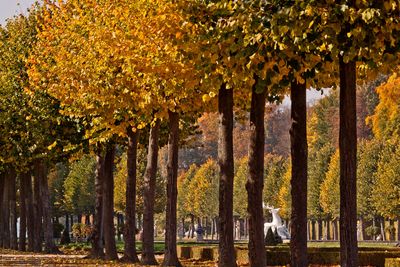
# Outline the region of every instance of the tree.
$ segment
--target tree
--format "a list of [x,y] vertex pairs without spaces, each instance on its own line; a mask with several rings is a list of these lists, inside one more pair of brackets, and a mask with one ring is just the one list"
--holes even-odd
[[288,163],[286,159],[281,156],[271,154],[267,154],[265,161],[266,166],[265,167],[265,179],[264,183],[265,183],[263,195],[264,197],[264,202],[269,205],[275,207],[279,207],[278,202],[278,196],[275,192],[279,192],[283,182],[283,178],[286,172]]
[[70,171],[64,182],[64,201],[67,211],[73,214],[81,215],[84,214],[88,215],[93,213],[95,200],[92,193],[95,189],[95,176],[96,162],[93,156],[89,155],[83,155],[82,158],[74,162],[70,166]]
[[236,162],[235,165],[236,167],[234,181],[233,206],[234,215],[238,216],[241,218],[247,218],[248,213],[247,210],[247,197],[245,191],[246,187],[245,187],[247,179],[248,173],[248,158],[244,157]]
[[391,142],[387,142],[382,152],[378,162],[378,169],[376,175],[376,182],[373,188],[372,195],[373,204],[378,213],[384,217],[391,219],[398,219],[398,215],[400,214],[400,198],[399,177],[400,170],[399,166],[400,158],[400,147],[397,141],[393,141]]
[[339,153],[337,149],[330,159],[329,165],[326,173],[326,177],[321,185],[320,200],[321,206],[324,212],[330,216],[333,220],[337,220],[339,218],[340,204],[339,181],[340,171]]

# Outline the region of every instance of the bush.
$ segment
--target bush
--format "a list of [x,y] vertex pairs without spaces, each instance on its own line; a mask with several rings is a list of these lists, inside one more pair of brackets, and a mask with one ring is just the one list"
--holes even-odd
[[79,240],[83,240],[84,239],[88,240],[92,234],[94,228],[89,225],[84,224],[80,223],[77,223],[72,226],[72,232],[75,237]]
[[368,236],[378,236],[376,235],[380,234],[380,228],[376,226],[372,226],[372,225],[370,226],[365,228],[365,231]]
[[265,245],[268,246],[275,246],[283,242],[282,239],[277,232],[277,228],[273,233],[272,228],[269,228],[266,235],[265,240]]

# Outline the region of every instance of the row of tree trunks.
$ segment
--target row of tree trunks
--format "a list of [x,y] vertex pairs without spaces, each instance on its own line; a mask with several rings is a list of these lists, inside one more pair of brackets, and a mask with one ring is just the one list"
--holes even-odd
[[135,238],[136,232],[136,183],[137,161],[137,148],[139,133],[137,130],[133,132],[131,127],[128,127],[127,134],[128,138],[127,155],[127,167],[126,190],[126,208],[125,212],[126,218],[124,230],[124,254],[122,260],[127,262],[134,263],[139,262],[136,249],[136,242]]
[[37,169],[35,173],[36,176],[35,179],[37,178],[40,184],[41,201],[42,213],[42,217],[43,233],[45,244],[45,249],[44,249],[46,253],[58,253],[60,252],[55,244],[53,237],[53,224],[51,219],[52,217],[50,201],[50,195],[48,186],[47,175],[47,169],[44,161],[40,160],[35,165],[35,169]]
[[[249,241],[248,245],[249,251],[249,262],[251,267],[262,267],[266,266],[266,262],[264,242],[264,220],[262,203],[263,201],[264,173],[264,150],[265,134],[264,119],[266,92],[266,88],[261,91],[263,92],[256,92],[257,84],[257,79],[256,82],[253,86],[252,91],[250,118],[250,133],[249,156],[249,175],[246,183],[246,187],[248,198],[248,207],[247,209],[249,216],[248,220],[249,224]],[[238,234],[237,238],[240,238],[240,222],[239,225]]]
[[177,183],[178,161],[179,137],[179,113],[168,110],[169,120],[168,154],[167,171],[167,194],[166,217],[165,250],[163,266],[181,266],[177,256],[176,240],[177,228]]
[[142,259],[141,257],[142,264],[149,265],[156,265],[158,264],[155,258],[154,249],[154,212],[155,192],[156,180],[159,145],[158,145],[160,122],[157,118],[154,124],[151,128],[149,136],[148,149],[147,160],[147,164],[144,176],[143,197],[144,212],[143,215],[143,236]]

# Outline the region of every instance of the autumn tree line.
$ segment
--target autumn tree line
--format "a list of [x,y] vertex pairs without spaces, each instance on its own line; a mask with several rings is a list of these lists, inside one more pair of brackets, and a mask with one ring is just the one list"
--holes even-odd
[[[378,73],[389,74],[396,72],[399,29],[399,2],[394,0],[369,2],[365,1],[192,1],[145,0],[135,1],[70,0],[64,2],[48,1],[31,9],[28,15],[10,19],[0,32],[1,124],[0,135],[2,199],[3,210],[1,238],[3,246],[24,249],[39,251],[58,252],[52,237],[53,229],[47,173],[54,164],[72,157],[78,153],[91,153],[96,156],[94,187],[94,228],[90,258],[117,259],[114,222],[114,169],[117,148],[123,146],[126,151],[126,194],[123,261],[138,262],[135,237],[138,154],[139,146],[147,147],[147,160],[143,178],[143,246],[141,262],[146,265],[155,263],[153,242],[155,193],[159,148],[166,143],[166,175],[165,248],[163,266],[180,266],[176,248],[179,147],[190,133],[190,123],[205,112],[218,112],[218,196],[219,266],[235,266],[233,234],[233,203],[235,167],[233,135],[234,109],[249,111],[248,173],[246,183],[249,238],[249,260],[251,266],[266,266],[263,226],[264,150],[265,133],[264,122],[266,102],[279,102],[287,94],[291,100],[290,156],[291,234],[291,266],[307,266],[307,190],[309,181],[308,158],[314,157],[308,150],[314,143],[307,141],[307,115],[306,88],[337,87],[339,92],[339,223],[342,266],[357,266],[357,133],[356,82],[374,79]],[[21,239],[15,240],[17,184],[21,224]]]
[[[399,240],[399,231],[395,228],[399,220],[397,178],[397,159],[388,160],[398,142],[398,135],[392,135],[387,127],[395,127],[397,118],[392,111],[397,109],[397,97],[394,93],[397,76],[391,77],[387,83],[387,76],[380,76],[371,82],[358,86],[357,91],[358,104],[357,109],[358,120],[357,125],[359,149],[357,159],[357,201],[358,235],[360,240],[375,239],[380,235],[382,239]],[[314,103],[309,103],[308,112],[308,135],[309,151],[308,174],[309,179],[308,196],[308,239],[313,240],[338,240],[339,234],[338,224],[340,207],[339,180],[339,154],[337,141],[339,122],[339,96],[337,91],[332,91],[328,95]],[[178,217],[181,217],[185,235],[191,237],[193,232],[186,232],[194,227],[196,223],[206,229],[209,237],[213,238],[217,235],[214,221],[218,216],[217,204],[218,168],[215,157],[196,157],[197,153],[193,152],[193,160],[198,161],[178,177]],[[291,205],[290,184],[291,174],[289,154],[290,144],[274,142],[275,137],[286,141],[290,134],[285,127],[275,128],[276,124],[290,124],[288,110],[286,106],[271,106],[265,117],[266,138],[265,143],[265,163],[263,201],[271,206],[280,207],[280,215],[290,225]],[[247,238],[247,209],[245,184],[248,176],[247,138],[249,129],[237,121],[234,130],[235,143],[241,144],[234,150],[235,164],[233,213],[235,220],[235,239]],[[203,155],[214,155],[212,149],[216,144],[216,129],[217,121],[216,114],[205,114],[200,120],[200,128],[203,133],[200,137],[200,150],[209,151]],[[382,117],[391,117],[389,121],[383,122]],[[382,132],[390,132],[382,139]],[[265,209],[265,217],[268,218],[269,212]],[[385,99],[391,98],[389,104]],[[209,120],[204,124],[204,118]]]

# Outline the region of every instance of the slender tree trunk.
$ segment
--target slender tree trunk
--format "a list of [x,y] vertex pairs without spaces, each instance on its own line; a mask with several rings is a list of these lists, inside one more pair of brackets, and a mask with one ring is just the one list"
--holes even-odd
[[103,226],[105,246],[105,259],[110,260],[114,260],[118,258],[116,247],[115,235],[114,218],[114,187],[113,172],[115,153],[115,145],[110,143],[107,147],[104,163],[103,199]]
[[[248,206],[247,208],[249,216],[249,239],[248,248],[250,266],[255,267],[257,266],[262,267],[266,266],[266,257],[264,242],[264,220],[262,202],[263,202],[264,172],[264,144],[265,140],[264,119],[265,107],[266,91],[264,88],[262,92],[256,92],[256,83],[252,89],[252,94],[250,116],[250,133],[249,156],[249,175],[246,183],[246,187],[248,198]],[[239,231],[239,240],[240,238],[240,229]]]
[[322,240],[323,236],[323,223],[322,219],[318,219],[317,221],[318,225],[318,240]]
[[66,214],[65,217],[65,228],[62,235],[60,243],[63,244],[69,244],[71,242],[69,234],[70,230],[69,219],[69,214]]
[[365,221],[362,215],[360,218],[360,220],[361,234],[361,238],[363,241],[366,240],[365,225]]
[[147,160],[147,164],[144,176],[143,197],[143,204],[144,208],[143,219],[144,222],[143,227],[143,237],[142,256],[141,261],[143,265],[157,265],[158,263],[155,258],[154,251],[154,208],[155,198],[156,176],[157,172],[158,152],[159,148],[158,143],[159,135],[160,121],[157,119],[155,122],[154,126],[151,127],[149,137]]
[[92,258],[104,258],[103,236],[102,238],[103,226],[103,190],[104,174],[105,176],[104,169],[104,164],[105,164],[104,160],[103,149],[100,147],[98,147],[96,153],[96,161],[95,184],[95,202],[94,225],[92,237],[92,248],[89,257]]
[[307,255],[307,175],[308,147],[307,143],[306,122],[307,113],[306,108],[306,84],[301,84],[297,82],[292,82],[291,87],[291,117],[292,123],[290,131],[291,143],[291,159],[292,163],[291,192],[292,200],[291,223],[291,240],[290,244],[291,256],[291,267],[304,267],[308,266]]
[[219,237],[219,259],[218,266],[236,266],[233,235],[233,188],[234,170],[233,147],[233,89],[228,90],[224,83],[219,90],[218,101],[219,123],[218,157],[218,162],[220,171],[219,188]]
[[339,139],[340,161],[340,228],[341,266],[345,267],[358,266],[357,222],[356,183],[356,164],[357,142],[356,115],[356,61],[344,63],[342,55],[339,57],[340,71],[340,126]]
[[182,236],[184,239],[185,235],[185,218],[183,217],[181,218],[182,230]]
[[[0,173],[0,207],[2,210],[3,206],[3,201],[5,177],[4,173]],[[0,248],[4,247],[3,246],[4,236],[4,228],[5,230],[4,223],[5,223],[4,220],[5,219],[3,215],[1,216],[0,217]]]
[[28,241],[27,243],[28,251],[34,251],[35,241],[35,220],[33,198],[32,179],[32,175],[30,171],[26,174],[24,181],[24,185],[26,194],[25,200],[27,220],[27,227]]
[[400,217],[398,218],[397,219],[397,241],[400,241]]
[[45,246],[45,253],[58,253],[60,252],[55,244],[53,237],[53,233],[52,213],[50,203],[50,195],[48,187],[47,174],[46,166],[43,160],[42,160],[37,163],[38,164],[37,169],[38,167],[37,173],[40,180],[41,193],[43,221],[43,226]]
[[386,236],[385,232],[384,219],[382,216],[380,219],[380,229],[381,231],[382,241],[386,241]]
[[168,151],[168,156],[167,171],[168,175],[167,182],[167,196],[166,219],[165,249],[165,254],[163,264],[163,266],[182,266],[177,257],[176,238],[176,230],[177,222],[176,218],[177,202],[177,182],[178,160],[179,136],[179,114],[175,112],[170,111],[168,112],[169,118],[169,128]]
[[9,174],[10,182],[9,192],[10,196],[10,248],[16,250],[18,249],[17,228],[17,208],[16,203],[17,199],[16,192],[16,174],[14,169],[11,169]]
[[326,231],[327,235],[326,236],[326,240],[330,240],[332,239],[331,236],[331,232],[330,221],[328,218],[326,221]]
[[139,262],[136,249],[136,241],[135,237],[136,233],[136,186],[137,164],[137,147],[139,132],[133,132],[131,127],[128,127],[127,133],[128,137],[127,158],[127,167],[126,190],[126,211],[125,209],[126,220],[124,230],[124,253],[123,260],[127,262],[134,263]]
[[316,240],[316,229],[315,224],[316,224],[315,220],[311,220],[311,240]]
[[27,221],[26,210],[27,212],[26,204],[26,200],[27,196],[25,182],[26,184],[27,175],[31,175],[28,173],[21,173],[19,177],[20,194],[19,198],[20,208],[19,210],[20,216],[19,241],[18,239],[19,245],[19,250],[22,251],[26,251],[26,233]]
[[10,182],[11,184],[10,178],[8,172],[5,176],[4,181],[4,187],[0,189],[4,190],[3,191],[2,215],[3,219],[3,229],[0,229],[1,230],[3,230],[3,247],[7,249],[10,248],[10,208],[9,210],[10,204],[10,193],[9,195],[10,189]]
[[39,159],[34,162],[34,189],[33,187],[34,193],[33,201],[34,209],[34,244],[34,252],[41,252],[42,250],[42,232],[43,228],[42,219],[42,195],[41,188],[40,165],[40,161]]
[[194,238],[194,233],[195,229],[194,222],[194,215],[192,214],[189,216],[191,217],[191,221],[190,232],[189,231],[190,238]]
[[[395,232],[393,231],[392,230],[389,234],[389,240],[391,241],[395,241]],[[390,219],[389,222],[390,228],[393,229],[394,229],[394,220]]]

